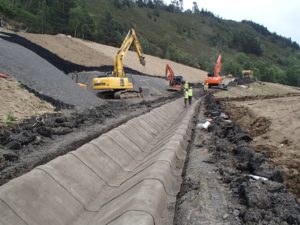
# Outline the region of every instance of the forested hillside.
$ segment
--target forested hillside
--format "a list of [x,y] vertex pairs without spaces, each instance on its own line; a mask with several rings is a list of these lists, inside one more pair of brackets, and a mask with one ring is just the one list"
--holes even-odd
[[17,29],[30,32],[54,34],[59,33],[69,34],[73,36],[91,40],[110,45],[119,46],[130,27],[134,27],[139,35],[145,53],[165,58],[195,67],[211,71],[219,53],[223,53],[223,74],[239,75],[242,69],[251,69],[258,78],[262,80],[282,83],[296,86],[300,86],[300,47],[296,42],[271,32],[265,27],[250,21],[237,22],[223,19],[208,11],[196,8],[184,11],[179,4],[185,1],[172,1],[172,4],[167,5],[161,0],[57,0],[0,0],[0,15],[3,20]]

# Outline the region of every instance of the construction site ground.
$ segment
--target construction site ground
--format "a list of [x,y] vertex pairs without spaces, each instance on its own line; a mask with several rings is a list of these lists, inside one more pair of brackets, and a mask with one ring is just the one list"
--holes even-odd
[[268,157],[268,160],[278,166],[283,171],[284,177],[284,182],[290,191],[296,195],[299,200],[300,194],[300,171],[299,160],[300,112],[300,93],[298,89],[277,84],[271,84],[267,83],[263,85],[257,83],[250,86],[251,89],[245,92],[253,92],[247,97],[243,96],[243,91],[239,96],[235,89],[226,93],[218,93],[217,96],[221,98],[226,97],[225,110],[233,120],[242,126],[254,139],[253,145],[257,150]]
[[[156,57],[146,56],[146,68],[141,67],[134,52],[129,52],[124,62],[130,78],[138,85],[148,91],[144,98],[115,100],[98,99],[91,88],[91,78],[111,70],[117,48],[102,45],[77,39],[64,35],[39,35],[23,33],[18,36],[5,32],[0,35],[0,71],[13,76],[9,80],[0,78],[1,107],[0,154],[0,224],[133,224],[174,224],[178,225],[203,224],[236,224],[257,225],[300,224],[300,207],[295,197],[299,197],[299,120],[300,110],[298,89],[282,85],[257,82],[246,86],[237,86],[225,91],[210,90],[205,96],[201,89],[195,87],[193,104],[185,109],[181,93],[170,93],[166,91],[168,84],[163,78],[166,63],[171,64],[175,73],[196,84],[202,82],[206,72]],[[76,73],[79,77],[79,81],[88,84],[88,90],[81,89],[73,78]],[[201,126],[208,120],[212,124],[206,129]]]

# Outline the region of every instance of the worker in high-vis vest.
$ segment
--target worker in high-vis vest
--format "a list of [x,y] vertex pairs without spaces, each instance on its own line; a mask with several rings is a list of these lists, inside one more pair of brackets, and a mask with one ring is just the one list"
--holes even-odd
[[189,105],[193,104],[192,103],[193,90],[192,87],[189,87],[188,91],[188,95]]
[[188,91],[187,89],[184,89],[184,106],[186,109],[188,98],[189,98]]
[[184,85],[184,89],[187,90],[189,89],[189,85],[188,81],[185,81]]
[[207,93],[208,91],[208,84],[206,82],[203,87],[204,93]]

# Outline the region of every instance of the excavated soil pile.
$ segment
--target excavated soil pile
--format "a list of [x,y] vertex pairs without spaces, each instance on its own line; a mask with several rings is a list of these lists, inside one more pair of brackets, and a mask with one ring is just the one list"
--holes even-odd
[[[2,71],[16,78],[20,82],[40,97],[49,101],[59,108],[71,107],[86,108],[102,103],[102,101],[88,91],[82,89],[73,81],[62,72],[46,61],[26,48],[35,48],[36,51],[40,51],[42,48],[28,42],[24,42],[25,48],[18,44],[18,40],[24,40],[16,35],[0,33],[0,67]],[[45,56],[50,52],[44,52]],[[48,56],[52,58],[53,54]],[[57,58],[53,58],[53,60],[57,60]]]
[[227,103],[226,102],[224,111],[238,124],[249,133],[251,137],[256,137],[260,135],[265,134],[268,130],[271,124],[271,121],[265,117],[258,116],[253,113],[253,111],[241,106],[236,106],[233,104]]
[[[247,225],[266,224],[278,225],[279,224],[300,224],[300,206],[294,196],[288,192],[286,188],[282,183],[282,174],[276,167],[268,163],[265,156],[259,153],[250,145],[252,138],[238,125],[230,121],[222,114],[223,106],[210,95],[206,95],[206,99],[207,109],[206,116],[213,118],[212,123],[208,130],[212,133],[211,143],[209,149],[213,154],[210,161],[218,166],[223,182],[231,188],[234,197],[238,198],[241,206],[239,216],[242,222]],[[256,176],[263,177],[258,180]]]
[[89,109],[82,112],[76,111],[44,115],[40,117],[36,117],[26,120],[21,124],[10,129],[0,130],[0,186],[11,179],[29,171],[36,166],[45,163],[58,156],[73,150],[78,147],[105,132],[123,123],[132,118],[149,111],[151,109],[166,103],[178,97],[176,94],[170,97],[162,97],[151,101],[149,100],[138,103],[134,103],[118,102],[112,101],[104,105]]
[[287,186],[289,190],[297,196],[298,200],[300,199],[300,173],[299,146],[300,142],[299,138],[300,132],[299,128],[300,120],[299,114],[300,110],[299,96],[286,96],[288,97],[273,98],[261,100],[255,100],[245,99],[245,101],[234,101],[225,103],[226,111],[234,121],[238,123],[254,137],[255,137],[255,141],[252,146],[255,146],[256,150],[267,156],[269,161],[280,167],[283,172],[284,178],[284,182]]

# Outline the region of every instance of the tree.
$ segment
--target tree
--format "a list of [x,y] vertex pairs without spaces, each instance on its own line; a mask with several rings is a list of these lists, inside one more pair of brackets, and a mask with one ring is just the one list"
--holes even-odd
[[230,44],[230,47],[237,49],[238,51],[242,51],[246,53],[251,53],[257,55],[262,55],[262,49],[258,40],[253,34],[249,32],[244,32],[241,31],[233,33],[233,38]]
[[193,3],[192,12],[195,13],[199,13],[200,12],[197,2],[194,1]]
[[74,37],[81,37],[82,39],[84,38],[91,37],[92,32],[94,28],[94,22],[85,9],[81,6],[77,6],[77,7],[71,9],[69,15],[70,13],[69,25],[71,29],[72,29],[74,33]]

